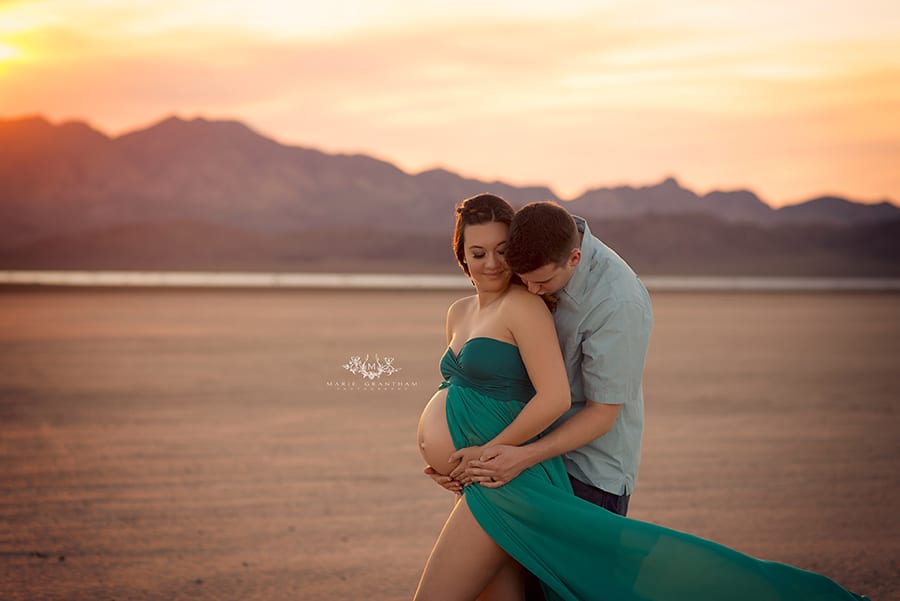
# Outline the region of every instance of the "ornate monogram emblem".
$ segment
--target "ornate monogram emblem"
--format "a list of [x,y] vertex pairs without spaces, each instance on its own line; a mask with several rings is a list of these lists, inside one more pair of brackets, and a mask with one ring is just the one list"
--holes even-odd
[[360,375],[367,380],[373,380],[384,375],[390,375],[402,369],[393,365],[394,357],[380,357],[376,354],[374,361],[370,361],[369,354],[363,359],[359,356],[351,356],[349,362],[341,366],[353,374]]

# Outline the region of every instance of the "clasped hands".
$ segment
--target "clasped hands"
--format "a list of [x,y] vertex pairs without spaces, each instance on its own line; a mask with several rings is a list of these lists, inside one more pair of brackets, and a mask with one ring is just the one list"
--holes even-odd
[[448,463],[457,463],[456,467],[446,476],[438,473],[429,465],[424,471],[437,483],[449,491],[459,494],[463,487],[476,483],[489,488],[499,488],[512,480],[528,467],[526,457],[528,453],[523,447],[507,445],[498,445],[489,447],[469,447],[458,450],[450,456]]

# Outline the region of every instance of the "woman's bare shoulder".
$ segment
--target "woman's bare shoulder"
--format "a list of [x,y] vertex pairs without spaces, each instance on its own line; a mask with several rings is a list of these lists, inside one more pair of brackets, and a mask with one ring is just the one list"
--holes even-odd
[[525,313],[536,312],[547,312],[546,302],[538,295],[528,292],[524,286],[513,284],[507,294],[504,300],[509,310],[527,312]]
[[510,289],[504,299],[503,311],[507,327],[514,333],[521,327],[530,327],[538,320],[553,319],[543,299],[538,295],[528,292],[526,288],[516,285]]
[[451,311],[463,309],[469,307],[476,301],[477,295],[473,294],[468,296],[460,298],[452,302],[448,310]]
[[461,298],[453,302],[448,309],[446,319],[446,336],[448,345],[454,336],[458,325],[464,321],[466,315],[470,313],[471,309],[476,299],[475,294],[467,297]]
[[456,300],[449,306],[447,313],[448,321],[452,318],[458,315],[466,312],[471,309],[477,299],[477,295],[471,295]]

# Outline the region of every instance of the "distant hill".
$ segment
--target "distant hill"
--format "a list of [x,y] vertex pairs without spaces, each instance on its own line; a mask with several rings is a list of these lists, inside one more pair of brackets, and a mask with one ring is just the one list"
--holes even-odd
[[843,198],[829,197],[815,198],[799,204],[774,209],[748,190],[715,191],[702,196],[680,186],[674,178],[668,178],[659,184],[638,188],[626,186],[590,190],[566,205],[573,213],[594,217],[631,217],[649,214],[673,215],[691,213],[709,215],[727,222],[744,222],[762,225],[807,224],[853,225],[889,221],[900,217],[900,208],[885,200],[876,204],[857,203]]
[[466,178],[440,168],[410,175],[387,162],[362,155],[327,154],[313,149],[282,145],[237,122],[170,117],[150,127],[113,138],[75,121],[54,126],[41,116],[0,121],[0,268],[182,269],[443,271],[455,268],[448,244],[457,201],[483,191],[498,193],[517,207],[529,201],[553,199],[590,221],[593,229],[641,272],[783,275],[860,275],[899,274],[900,208],[886,201],[875,205],[828,197],[774,210],[750,191],[716,191],[700,197],[671,178],[652,186],[599,188],[565,201],[545,187],[521,187]]

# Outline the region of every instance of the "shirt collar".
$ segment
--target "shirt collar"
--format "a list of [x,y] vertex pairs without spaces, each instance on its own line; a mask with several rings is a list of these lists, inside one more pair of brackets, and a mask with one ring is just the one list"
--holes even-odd
[[580,301],[584,294],[590,270],[590,266],[595,252],[595,247],[593,243],[593,238],[586,220],[578,216],[572,215],[577,227],[582,234],[581,251],[581,259],[568,282],[562,290],[567,296],[577,304]]

